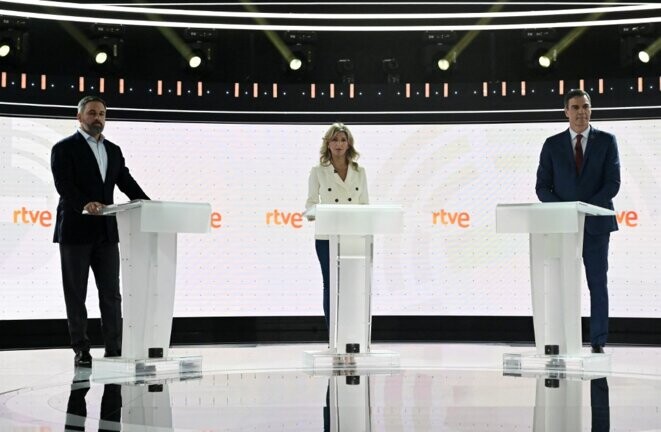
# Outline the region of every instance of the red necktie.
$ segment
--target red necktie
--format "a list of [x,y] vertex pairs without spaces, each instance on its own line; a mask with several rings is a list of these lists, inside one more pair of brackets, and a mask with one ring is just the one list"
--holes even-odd
[[581,143],[581,141],[583,137],[580,134],[576,136],[575,152],[575,156],[576,170],[577,174],[580,174],[583,162],[583,151]]

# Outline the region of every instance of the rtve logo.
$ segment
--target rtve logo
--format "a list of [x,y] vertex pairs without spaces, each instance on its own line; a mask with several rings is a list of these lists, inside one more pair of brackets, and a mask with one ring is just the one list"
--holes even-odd
[[266,213],[266,225],[289,226],[295,229],[299,229],[302,228],[303,216],[301,212],[284,212],[281,210],[275,209]]
[[463,229],[470,227],[470,214],[464,211],[460,212],[449,212],[442,209],[440,211],[432,213],[432,224],[434,225],[441,224],[445,226],[450,225],[455,225]]
[[[463,229],[470,227],[470,214],[467,212],[451,212],[441,209],[440,211],[432,213],[432,224],[436,225],[440,224],[445,226],[449,225],[451,226],[455,225]],[[618,224],[628,226],[626,227],[634,228],[638,226],[638,212],[631,210],[623,210],[625,211],[616,212],[616,217]]]
[[[52,227],[52,213],[48,210],[31,210],[21,206],[21,209],[17,209],[13,210],[13,223],[23,225],[38,225],[44,227]],[[210,224],[212,229],[218,229],[222,227],[222,214],[218,212],[212,212],[211,215]]]

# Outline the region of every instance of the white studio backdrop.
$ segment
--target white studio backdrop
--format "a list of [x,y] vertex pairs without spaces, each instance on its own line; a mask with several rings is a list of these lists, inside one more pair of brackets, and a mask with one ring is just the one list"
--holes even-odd
[[[351,125],[362,165],[366,167],[371,203],[400,204],[406,209],[403,235],[376,238],[373,301],[375,315],[531,315],[528,240],[526,234],[495,234],[495,206],[499,203],[537,202],[534,187],[539,152],[546,137],[566,129],[567,122],[550,123],[434,125]],[[305,204],[309,169],[317,163],[321,137],[329,125],[213,124],[108,121],[104,135],[121,147],[131,173],[152,199],[211,203],[216,215],[210,235],[179,235],[175,316],[283,316],[322,315],[322,281],[314,247],[314,226],[299,217]],[[50,149],[55,142],[76,130],[76,120],[0,117],[0,293],[0,320],[65,318],[57,244],[52,243],[57,196],[50,171]],[[661,134],[661,120],[594,122],[594,126],[618,136],[622,169],[622,187],[615,201],[621,229],[612,235],[609,280],[611,317],[661,317],[658,258],[661,164],[656,141]],[[98,316],[96,289],[91,274],[88,301],[90,316]],[[588,315],[587,287],[583,288],[583,315]],[[115,202],[128,200],[118,191]]]

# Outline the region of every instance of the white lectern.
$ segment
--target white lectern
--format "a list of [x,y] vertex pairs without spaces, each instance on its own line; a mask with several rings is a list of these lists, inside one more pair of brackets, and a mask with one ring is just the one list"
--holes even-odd
[[333,365],[358,366],[396,366],[400,360],[398,354],[388,351],[372,351],[370,347],[371,341],[371,304],[373,249],[373,235],[378,234],[390,234],[401,233],[403,226],[403,209],[397,205],[317,205],[314,210],[316,235],[329,235],[330,277],[330,306],[329,351],[306,352],[306,357],[313,367],[320,367]]
[[122,357],[116,358],[93,359],[93,376],[98,378],[108,374],[121,374],[152,373],[162,371],[196,371],[201,365],[201,357],[168,358],[174,305],[177,243],[177,233],[206,233],[210,231],[211,205],[206,203],[190,203],[139,200],[128,203],[108,206],[103,210],[103,215],[113,215],[117,217],[120,242],[123,294],[123,320]]
[[504,354],[504,369],[532,367],[573,368],[579,369],[604,370],[609,368],[610,356],[603,354],[591,355],[581,354],[581,310],[582,250],[585,215],[602,216],[615,215],[614,211],[580,202],[557,202],[559,203],[499,204],[496,210],[496,229],[498,233],[528,233],[530,238],[530,259],[533,317],[536,351],[534,355]]

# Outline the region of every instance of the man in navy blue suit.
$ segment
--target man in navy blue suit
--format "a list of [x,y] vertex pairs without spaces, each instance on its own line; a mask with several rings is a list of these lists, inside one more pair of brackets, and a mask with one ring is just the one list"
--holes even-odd
[[130,174],[120,148],[106,139],[102,134],[105,125],[106,103],[96,96],[85,96],[78,104],[77,118],[80,125],[75,133],[54,145],[51,154],[51,165],[55,186],[60,196],[59,200],[53,241],[59,244],[64,293],[71,344],[76,354],[74,361],[76,366],[91,367],[90,343],[87,333],[87,311],[85,306],[89,269],[93,270],[97,286],[106,357],[119,356],[121,348],[121,300],[119,280],[120,262],[118,244],[118,231],[115,218],[97,216],[105,205],[112,204],[115,185],[131,199],[149,199]]
[[[614,209],[612,200],[620,189],[620,164],[616,139],[614,135],[597,129],[590,125],[591,109],[591,99],[588,93],[582,90],[571,90],[564,98],[565,114],[569,121],[569,129],[559,134],[547,138],[542,149],[537,173],[536,192],[539,199],[544,202],[580,201],[608,209]],[[607,286],[608,254],[610,233],[618,229],[616,218],[612,216],[586,216],[584,232],[583,257],[587,282],[590,292],[591,313],[590,322],[590,340],[593,353],[602,353],[608,337],[608,295]]]

